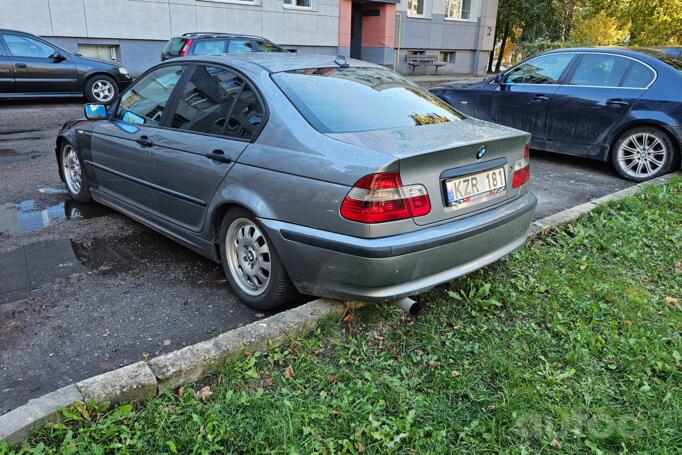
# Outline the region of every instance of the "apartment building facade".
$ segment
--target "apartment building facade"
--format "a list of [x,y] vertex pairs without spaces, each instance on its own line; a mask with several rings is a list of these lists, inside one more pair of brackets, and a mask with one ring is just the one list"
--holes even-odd
[[[405,59],[408,53],[433,55],[446,64],[438,72],[480,73],[485,71],[489,53],[492,48],[498,0],[175,0],[0,0],[0,28],[16,29],[40,35],[70,51],[93,57],[120,61],[135,75],[160,61],[160,53],[169,38],[193,31],[242,33],[263,36],[293,51],[348,55],[395,68],[402,72],[412,72]],[[434,72],[432,68],[418,68],[418,72]]]

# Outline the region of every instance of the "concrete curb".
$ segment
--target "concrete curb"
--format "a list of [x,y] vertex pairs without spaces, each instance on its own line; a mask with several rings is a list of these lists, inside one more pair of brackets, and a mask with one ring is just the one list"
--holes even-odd
[[[143,401],[168,388],[174,388],[187,381],[195,381],[205,376],[214,368],[234,356],[247,351],[265,350],[275,343],[303,334],[315,327],[322,318],[335,315],[340,317],[346,310],[347,306],[340,302],[326,299],[319,299],[251,324],[227,332],[214,338],[144,362],[140,362],[78,382],[30,401],[25,405],[0,416],[0,440],[13,445],[21,443],[31,431],[60,419],[60,410],[79,402],[94,400],[98,402]],[[602,204],[629,196],[639,191],[642,187],[665,183],[682,173],[678,172],[643,183],[628,188],[568,209],[535,222],[530,226],[530,236],[574,220]]]

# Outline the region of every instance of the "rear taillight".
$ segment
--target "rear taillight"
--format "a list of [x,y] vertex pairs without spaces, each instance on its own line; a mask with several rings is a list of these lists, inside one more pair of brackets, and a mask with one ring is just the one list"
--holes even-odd
[[529,147],[527,144],[524,153],[523,158],[515,162],[513,167],[512,182],[512,188],[516,189],[529,181],[530,175]]
[[364,177],[355,184],[342,203],[340,212],[343,217],[349,220],[365,223],[379,223],[412,218],[427,215],[431,210],[430,198],[426,189],[423,185],[413,185],[403,186],[398,172],[372,174]]
[[183,46],[180,52],[180,56],[182,57],[186,57],[188,54],[193,41],[192,39],[188,39]]

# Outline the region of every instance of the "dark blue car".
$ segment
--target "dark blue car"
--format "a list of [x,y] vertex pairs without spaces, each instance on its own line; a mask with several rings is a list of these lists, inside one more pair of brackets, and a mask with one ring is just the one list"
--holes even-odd
[[610,161],[621,176],[632,181],[645,181],[679,168],[682,145],[682,61],[666,51],[648,49],[591,48],[552,50],[528,59],[496,77],[471,84],[443,84],[430,90],[459,110],[471,116],[528,131],[532,134],[531,147],[540,150]]

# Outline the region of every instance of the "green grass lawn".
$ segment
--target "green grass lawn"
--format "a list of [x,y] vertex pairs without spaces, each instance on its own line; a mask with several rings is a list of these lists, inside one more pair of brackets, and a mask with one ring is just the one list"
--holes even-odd
[[[535,238],[521,251],[507,259],[421,296],[428,308],[415,322],[390,305],[373,306],[346,315],[343,320],[328,320],[313,333],[267,352],[245,355],[223,367],[209,382],[210,392],[198,393],[206,384],[189,384],[180,391],[168,392],[138,408],[128,405],[112,408],[79,406],[67,411],[65,421],[34,435],[18,453],[300,453],[324,452],[379,453],[509,452],[514,453],[561,452],[624,452],[679,453],[682,446],[682,181],[679,177],[667,185],[647,188],[642,194],[599,208],[575,223]],[[1,454],[15,452],[0,445]]]

